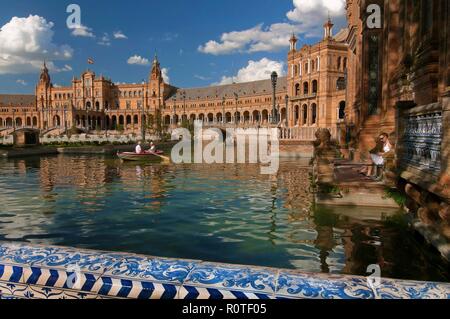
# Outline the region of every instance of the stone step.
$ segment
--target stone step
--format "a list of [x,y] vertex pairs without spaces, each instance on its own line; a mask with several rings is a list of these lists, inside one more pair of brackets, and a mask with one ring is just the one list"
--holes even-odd
[[316,194],[316,203],[321,205],[342,206],[353,206],[370,207],[391,208],[395,208],[400,209],[399,205],[391,198],[385,197],[384,192],[375,191],[371,192],[363,187],[361,187],[359,191],[355,190],[352,190],[348,193],[341,191],[341,198],[331,194]]

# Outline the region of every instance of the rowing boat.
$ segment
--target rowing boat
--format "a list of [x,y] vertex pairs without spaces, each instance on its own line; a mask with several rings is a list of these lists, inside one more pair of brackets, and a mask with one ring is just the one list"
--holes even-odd
[[140,154],[139,154],[132,152],[127,152],[117,153],[117,155],[121,160],[126,161],[136,161],[151,160],[160,159],[160,155],[164,153],[163,151],[157,151],[153,152],[144,152]]

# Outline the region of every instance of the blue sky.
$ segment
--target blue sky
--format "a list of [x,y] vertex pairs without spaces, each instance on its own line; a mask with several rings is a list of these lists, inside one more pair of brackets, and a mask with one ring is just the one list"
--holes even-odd
[[[76,0],[72,2],[60,1],[12,1],[0,0],[0,42],[0,93],[33,93],[38,74],[38,62],[44,58],[49,61],[53,83],[64,86],[69,85],[73,75],[78,76],[89,67],[97,73],[111,78],[115,82],[135,83],[147,78],[150,67],[145,59],[152,61],[155,51],[172,84],[181,87],[193,87],[206,86],[216,83],[240,82],[264,77],[265,68],[284,69],[288,46],[287,39],[293,31],[300,37],[301,44],[316,42],[322,36],[322,25],[329,11],[337,25],[335,32],[345,25],[342,7],[343,0],[220,0],[112,1],[101,0],[95,1]],[[86,28],[77,34],[66,26],[66,8],[71,2],[81,6],[81,23]],[[127,63],[132,56],[137,56],[144,65]],[[86,64],[88,56],[95,60],[93,67]],[[119,32],[127,37],[118,39],[113,36]],[[12,20],[14,16],[23,20]],[[28,20],[29,15],[37,17]],[[61,52],[67,53],[62,59]],[[249,61],[259,62],[250,65]]]

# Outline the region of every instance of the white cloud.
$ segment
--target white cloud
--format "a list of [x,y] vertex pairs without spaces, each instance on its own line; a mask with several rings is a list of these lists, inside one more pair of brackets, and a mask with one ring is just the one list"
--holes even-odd
[[19,79],[15,82],[22,85],[24,86],[27,86],[28,84],[25,80],[21,79]]
[[117,39],[128,39],[128,37],[121,31],[117,31],[113,33],[114,38]]
[[179,34],[177,33],[167,32],[163,34],[162,41],[170,42],[176,40],[179,36]]
[[169,70],[168,68],[162,68],[161,70],[163,79],[166,84],[170,84],[170,78],[168,74]]
[[298,24],[299,28],[302,30],[306,37],[319,36],[323,34],[322,26],[328,15],[328,14],[336,21],[333,21],[342,25],[343,19],[345,22],[345,0],[317,0],[313,1],[305,0],[292,0],[295,8],[287,13],[288,19]]
[[294,9],[290,11],[286,14],[290,22],[286,23],[275,23],[266,27],[262,24],[246,30],[223,33],[220,38],[220,41],[211,40],[198,47],[199,51],[206,54],[219,55],[229,54],[239,52],[245,52],[249,53],[278,51],[289,46],[289,39],[293,32],[306,37],[320,37],[323,33],[323,25],[329,13],[337,25],[345,26],[345,0],[293,0]]
[[82,25],[73,28],[72,35],[76,37],[84,37],[95,38],[95,36],[92,29],[86,26]]
[[133,65],[141,65],[146,66],[150,65],[150,64],[149,60],[140,56],[136,55],[130,57],[127,61],[128,64]]
[[56,69],[56,72],[69,72],[73,70],[73,68],[69,65],[65,64],[63,68]]
[[56,45],[53,41],[54,32],[53,29],[54,23],[48,22],[45,18],[35,15],[31,15],[25,18],[14,17],[7,23],[0,28],[0,74],[12,74],[31,73],[38,72],[42,66],[43,61],[47,59],[49,65],[54,65],[52,61],[62,61],[71,59],[73,55],[73,49],[67,45]]
[[272,72],[276,71],[280,77],[285,75],[285,66],[284,62],[280,61],[274,61],[267,58],[262,59],[257,61],[250,60],[247,66],[239,70],[236,76],[229,77],[223,76],[220,82],[214,83],[211,85],[223,85],[235,83],[239,83],[255,81],[260,80],[269,79]]
[[195,73],[194,78],[200,79],[198,80],[206,81],[212,79],[209,77],[202,76],[197,74],[196,74]]
[[111,41],[108,33],[104,33],[104,34],[98,43],[99,45],[106,46],[111,46]]

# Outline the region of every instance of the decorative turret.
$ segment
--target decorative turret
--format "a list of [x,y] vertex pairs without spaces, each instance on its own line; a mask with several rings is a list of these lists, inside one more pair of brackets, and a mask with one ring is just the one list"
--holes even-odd
[[290,51],[295,51],[296,49],[296,45],[298,41],[298,40],[295,35],[294,33],[293,33],[290,39]]
[[43,108],[49,107],[51,104],[51,93],[52,87],[50,75],[49,76],[49,71],[46,65],[46,62],[44,61],[39,78],[39,81],[36,87],[36,92],[35,90],[37,102],[38,107]]
[[324,39],[328,39],[332,38],[332,31],[334,24],[332,22],[330,17],[328,17],[328,19],[326,23],[324,25],[324,30],[325,34],[324,35]]
[[51,81],[48,68],[47,69],[46,62],[44,61],[43,67],[41,70],[40,78],[39,83],[41,85],[47,88],[50,87]]
[[155,112],[160,109],[164,102],[165,90],[166,85],[163,80],[162,71],[160,63],[156,54],[153,61],[151,71],[149,78],[149,85],[148,83],[149,91],[149,101],[148,105],[152,108],[154,108]]
[[161,82],[163,82],[161,67],[156,54],[155,55],[154,60],[153,60],[151,73],[150,80],[157,80]]

